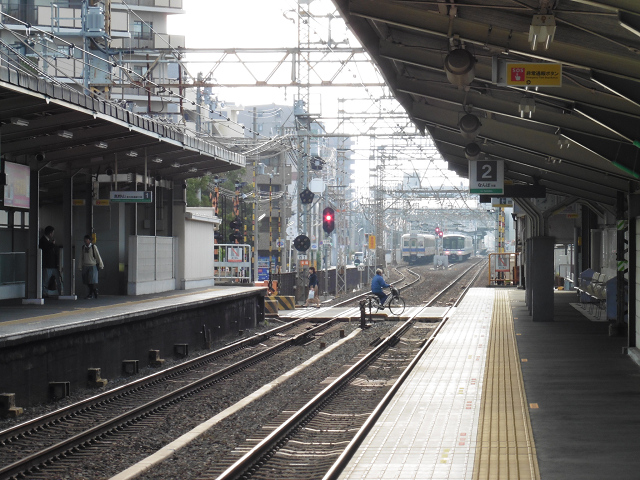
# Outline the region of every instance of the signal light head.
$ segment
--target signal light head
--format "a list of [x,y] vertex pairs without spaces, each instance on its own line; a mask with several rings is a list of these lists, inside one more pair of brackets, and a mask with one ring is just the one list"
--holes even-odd
[[335,226],[335,211],[330,207],[326,207],[323,212],[323,229],[328,235],[334,230]]

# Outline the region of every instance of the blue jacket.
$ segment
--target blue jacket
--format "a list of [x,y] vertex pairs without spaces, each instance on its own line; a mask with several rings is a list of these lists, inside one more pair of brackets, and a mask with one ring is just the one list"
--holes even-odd
[[386,283],[381,275],[375,275],[372,280],[371,287],[371,291],[374,293],[381,293],[383,292],[383,288],[387,288],[391,286],[390,285]]
[[318,286],[318,282],[316,273],[312,273],[314,274],[310,274],[309,279],[309,285],[310,289],[312,287]]

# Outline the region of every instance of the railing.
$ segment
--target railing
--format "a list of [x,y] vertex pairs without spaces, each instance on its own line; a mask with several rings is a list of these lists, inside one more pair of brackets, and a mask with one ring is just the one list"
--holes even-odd
[[20,283],[24,283],[26,278],[26,254],[23,252],[16,252],[14,253],[0,253],[0,285],[4,285]]
[[514,286],[520,285],[520,253],[491,253],[489,256],[489,284],[496,286],[496,285],[505,286],[509,285]]
[[251,261],[251,246],[244,244],[216,244],[214,247],[215,256],[214,267],[214,278],[215,282],[232,282],[249,283],[251,279],[252,262]]
[[[183,1],[181,0],[127,0],[126,4],[132,7],[136,6],[155,7],[169,8],[182,9]],[[122,3],[122,0],[112,0],[112,5]]]

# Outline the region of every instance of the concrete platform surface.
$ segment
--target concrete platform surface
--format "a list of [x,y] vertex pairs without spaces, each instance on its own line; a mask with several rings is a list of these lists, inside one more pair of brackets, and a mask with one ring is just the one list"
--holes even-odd
[[196,306],[206,303],[222,302],[247,296],[266,294],[266,288],[245,286],[220,286],[204,289],[180,290],[140,296],[101,296],[97,299],[67,300],[59,300],[55,298],[47,298],[44,305],[23,305],[20,300],[0,300],[0,347],[10,339],[35,333],[42,334],[53,329],[57,331],[71,329],[80,326],[89,327],[98,323],[120,321],[134,316],[158,314]]
[[[575,292],[554,291],[554,322],[533,322],[524,301],[525,291],[512,289],[502,291],[473,289],[474,295],[464,301],[387,407],[342,474],[341,479],[457,479],[535,479],[590,480],[617,479],[634,480],[640,478],[640,447],[638,403],[640,399],[640,366],[622,351],[627,342],[625,336],[609,337],[607,322],[596,321],[572,305],[576,300]],[[492,292],[496,294],[495,303],[491,303]]]

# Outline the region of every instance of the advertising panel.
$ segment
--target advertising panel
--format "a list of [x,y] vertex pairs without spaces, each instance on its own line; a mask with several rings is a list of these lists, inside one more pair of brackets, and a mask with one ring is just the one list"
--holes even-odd
[[8,162],[4,162],[4,169],[6,176],[7,183],[4,187],[4,206],[8,207],[29,209],[30,205],[30,170],[28,166]]

